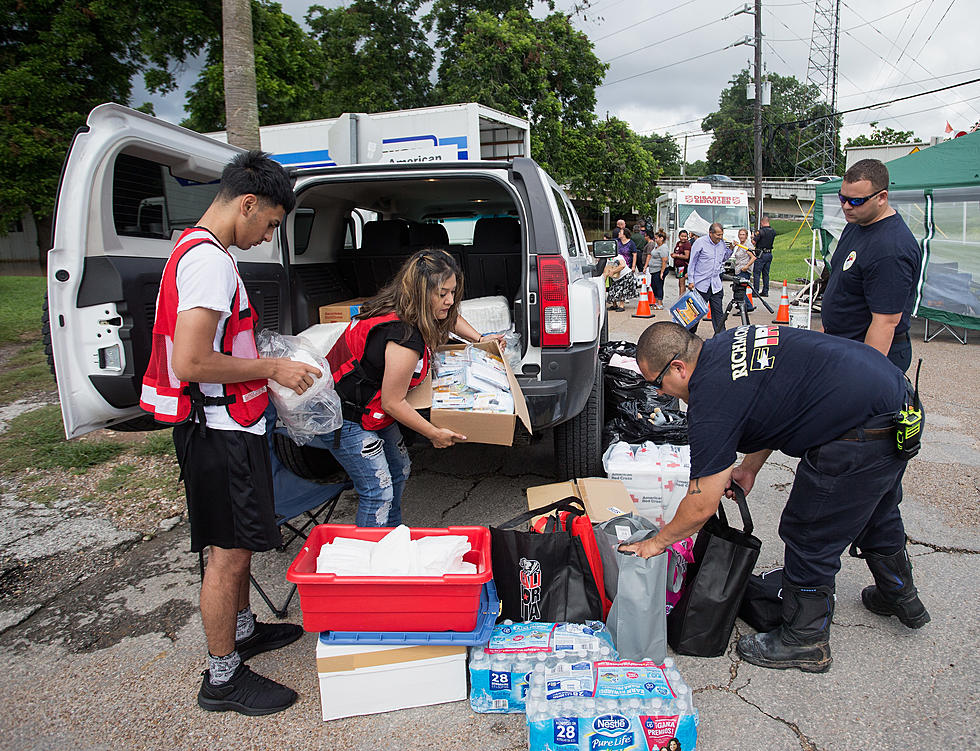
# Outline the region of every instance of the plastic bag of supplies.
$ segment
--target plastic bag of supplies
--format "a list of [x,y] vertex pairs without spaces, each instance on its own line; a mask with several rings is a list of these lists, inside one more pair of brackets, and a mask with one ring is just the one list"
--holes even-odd
[[313,345],[302,337],[284,335],[268,330],[262,330],[257,337],[257,345],[261,358],[287,358],[314,366],[320,370],[322,375],[316,379],[311,387],[301,394],[270,379],[268,383],[270,398],[289,437],[299,445],[306,445],[317,435],[331,433],[341,427],[343,421],[341,403],[334,387],[333,378],[325,358],[315,353]]

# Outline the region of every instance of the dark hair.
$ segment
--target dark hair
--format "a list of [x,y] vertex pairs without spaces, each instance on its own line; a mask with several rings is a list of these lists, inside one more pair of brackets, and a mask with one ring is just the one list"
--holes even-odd
[[620,231],[623,235],[625,240],[630,240],[631,238],[631,234],[630,230],[625,228],[621,228]]
[[287,215],[295,207],[295,193],[285,169],[265,152],[254,150],[237,154],[223,170],[217,198],[223,201],[232,200],[242,195],[253,194],[268,205],[282,207]]
[[636,358],[638,362],[646,365],[647,369],[657,373],[676,352],[676,359],[691,362],[689,358],[700,351],[700,338],[681,325],[670,321],[661,321],[651,325],[641,335],[637,343]]
[[655,237],[661,237],[666,243],[667,237],[667,236],[665,232],[661,229],[658,229],[654,234]]
[[[445,344],[450,333],[455,329],[459,313],[459,303],[463,296],[463,277],[458,263],[448,252],[438,249],[425,249],[415,253],[407,259],[391,281],[382,288],[374,297],[363,303],[356,318],[365,319],[395,312],[400,320],[418,328],[427,346],[434,348]],[[436,320],[432,314],[432,295],[451,275],[455,275],[457,281],[453,303],[445,320]]]
[[678,235],[682,234],[681,233],[685,234],[689,234],[687,230],[683,229],[681,229],[680,231],[679,229]]
[[875,192],[887,189],[889,184],[889,171],[884,163],[875,159],[863,159],[853,164],[845,173],[842,181],[852,183],[867,179]]

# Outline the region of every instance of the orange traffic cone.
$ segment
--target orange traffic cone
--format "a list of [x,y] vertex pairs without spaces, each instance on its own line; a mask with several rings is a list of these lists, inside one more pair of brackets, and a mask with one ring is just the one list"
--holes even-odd
[[777,311],[777,315],[773,322],[777,324],[789,324],[789,306],[787,281],[784,279],[782,293],[779,306]]
[[751,286],[746,287],[746,295],[748,306],[750,310],[755,307],[753,298],[752,294],[752,290]]
[[704,319],[708,321],[712,320],[711,313],[711,308],[709,303],[707,313]]
[[654,316],[651,311],[650,298],[651,292],[647,284],[645,275],[641,275],[642,287],[640,292],[636,312],[631,316],[638,318],[650,318]]

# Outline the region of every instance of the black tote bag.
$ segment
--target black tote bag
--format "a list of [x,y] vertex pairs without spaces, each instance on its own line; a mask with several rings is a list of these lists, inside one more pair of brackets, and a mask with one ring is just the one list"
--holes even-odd
[[517,621],[572,622],[580,623],[591,620],[603,620],[603,611],[600,593],[581,540],[550,520],[546,531],[542,533],[511,529],[539,515],[561,510],[583,515],[586,511],[580,500],[572,496],[544,507],[526,512],[497,527],[491,527],[491,552],[494,581],[501,604],[501,618]]
[[679,654],[709,657],[718,656],[725,653],[748,581],[759,555],[762,542],[752,534],[753,524],[742,488],[733,483],[735,501],[742,516],[742,531],[730,527],[721,502],[716,516],[709,518],[698,534],[693,549],[694,563],[689,565],[687,582],[681,598],[667,617],[667,642]]

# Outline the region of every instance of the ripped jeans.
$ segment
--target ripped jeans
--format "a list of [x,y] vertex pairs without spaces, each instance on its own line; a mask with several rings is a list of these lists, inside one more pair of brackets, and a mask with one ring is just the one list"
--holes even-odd
[[313,444],[328,449],[347,472],[358,495],[357,527],[395,527],[401,523],[401,499],[403,490],[411,469],[410,459],[397,423],[377,431],[367,431],[357,423],[344,420],[341,430],[339,446],[335,447],[334,434],[328,434],[315,438]]

